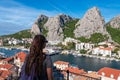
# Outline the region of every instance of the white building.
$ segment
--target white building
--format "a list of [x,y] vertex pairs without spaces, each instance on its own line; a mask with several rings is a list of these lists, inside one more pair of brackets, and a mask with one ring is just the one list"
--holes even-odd
[[64,70],[69,67],[69,62],[60,61],[56,61],[55,63],[54,61],[54,65],[57,69]]
[[103,56],[105,56],[109,55],[111,58],[112,52],[112,48],[106,47],[108,48],[100,47],[96,47],[98,48],[95,48],[92,50],[92,54],[98,55],[101,54]]
[[12,45],[10,44],[12,44],[16,45],[20,43],[20,41],[16,39],[12,39],[8,41],[8,44]]
[[79,41],[74,39],[74,38],[67,37],[64,41],[63,43],[62,41],[63,46],[64,44],[66,47],[68,42],[72,42],[77,43]]
[[107,42],[101,42],[97,44],[101,46],[103,45],[106,45],[111,48],[114,48],[115,46],[109,42],[105,41]]
[[56,45],[60,43],[62,41],[48,41],[48,44],[52,45]]
[[62,50],[62,52],[60,53],[65,54],[69,54],[69,51],[67,50]]
[[101,68],[98,72],[99,73],[97,74],[101,76],[101,80],[120,80],[120,70],[110,68],[106,67],[103,67],[105,68]]
[[76,43],[75,49],[77,50],[86,49],[84,50],[92,49],[94,46],[94,44],[86,43]]

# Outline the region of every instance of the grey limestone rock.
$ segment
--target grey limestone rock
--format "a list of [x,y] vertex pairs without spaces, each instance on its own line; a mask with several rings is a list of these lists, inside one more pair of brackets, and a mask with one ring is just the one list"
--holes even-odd
[[74,31],[75,37],[83,37],[81,36],[85,37],[89,37],[92,35],[90,34],[97,33],[101,33],[105,34],[106,32],[106,30],[104,28],[105,23],[104,19],[101,15],[99,9],[96,7],[92,7],[94,8],[89,9],[85,14],[81,20],[77,22],[79,23],[76,24],[76,29]]

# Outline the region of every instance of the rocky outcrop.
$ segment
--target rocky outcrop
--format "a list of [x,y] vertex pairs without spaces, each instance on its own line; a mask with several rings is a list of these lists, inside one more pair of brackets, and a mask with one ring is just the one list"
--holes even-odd
[[119,28],[120,30],[120,15],[118,16],[117,16],[110,20],[110,22],[108,22],[109,25],[114,28]]
[[81,20],[77,22],[79,23],[76,24],[76,29],[74,31],[75,37],[83,37],[81,36],[85,37],[89,37],[92,35],[90,34],[97,33],[101,33],[105,34],[106,32],[106,30],[104,28],[105,23],[104,19],[101,15],[99,9],[96,7],[92,7],[94,8],[89,9]]
[[70,17],[70,16],[62,14],[61,14],[59,15],[58,15],[54,17],[50,17],[47,22],[46,22],[44,26],[48,31],[47,35],[47,39],[51,41],[62,41],[64,37],[63,32],[63,28],[65,23],[73,19]]
[[36,21],[34,23],[31,30],[31,33],[35,35],[40,34],[41,34],[41,30],[44,24],[48,19],[48,17],[44,15],[40,15]]
[[40,30],[37,24],[33,24],[31,31],[31,33],[35,35],[40,34]]

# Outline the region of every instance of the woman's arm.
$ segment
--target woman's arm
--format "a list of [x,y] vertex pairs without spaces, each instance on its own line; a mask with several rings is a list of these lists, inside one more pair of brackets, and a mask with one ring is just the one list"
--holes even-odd
[[47,68],[47,72],[48,80],[53,80],[53,75],[52,68]]

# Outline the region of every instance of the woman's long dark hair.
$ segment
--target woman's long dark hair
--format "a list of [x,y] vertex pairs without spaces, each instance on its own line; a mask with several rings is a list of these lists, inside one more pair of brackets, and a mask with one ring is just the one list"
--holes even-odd
[[31,75],[30,74],[32,70],[33,65],[34,65],[35,75],[41,75],[42,74],[43,66],[43,62],[45,58],[45,55],[43,53],[43,49],[45,46],[45,40],[46,40],[44,36],[42,35],[36,35],[34,38],[30,48],[30,51],[28,55],[26,61],[25,72],[27,75]]

